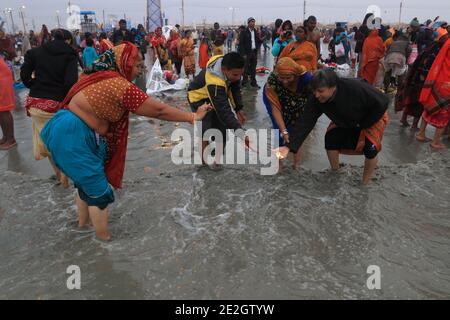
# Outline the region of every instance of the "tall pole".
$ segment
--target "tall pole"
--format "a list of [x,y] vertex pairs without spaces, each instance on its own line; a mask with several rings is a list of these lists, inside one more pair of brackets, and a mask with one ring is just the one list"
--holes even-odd
[[303,7],[303,19],[302,24],[305,20],[306,14],[306,0],[304,0]]
[[103,20],[103,28],[101,29],[105,30],[106,25],[105,18],[105,11],[103,8],[102,12]]
[[34,18],[32,19],[33,31],[36,30],[36,27]]
[[8,10],[7,12],[6,8],[4,11],[3,9],[4,17],[6,18],[4,18],[7,28],[8,29],[9,29],[9,25],[7,15]]
[[184,4],[184,0],[182,0],[182,9],[181,7],[182,13],[182,27],[184,30],[185,22],[185,17]]
[[13,18],[12,10],[10,7],[9,10],[12,26],[12,32],[14,35],[15,31],[15,26]]
[[234,26],[235,16],[235,9],[233,6],[232,11],[232,26]]
[[150,30],[149,21],[149,0],[147,0],[146,3],[146,16],[145,25],[144,23],[146,31],[148,32],[150,31],[149,28]]
[[19,12],[21,17],[24,31],[24,35],[25,34],[27,33],[25,24],[24,19],[24,14],[22,10],[25,9],[25,6],[22,6],[20,12]]
[[403,0],[401,0],[400,3],[399,18],[398,28],[400,29],[401,23],[402,8],[403,4]]
[[60,28],[60,21],[59,14],[59,10],[56,10],[57,24],[58,28]]

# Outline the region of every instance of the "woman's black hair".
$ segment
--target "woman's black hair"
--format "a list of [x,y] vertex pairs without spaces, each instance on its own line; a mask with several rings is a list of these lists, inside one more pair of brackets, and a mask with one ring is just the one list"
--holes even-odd
[[367,13],[365,16],[365,17],[362,24],[363,25],[367,26],[367,21],[371,15],[372,17],[373,15],[373,13]]
[[93,47],[94,43],[93,39],[91,38],[87,38],[86,41],[86,45],[90,47]]
[[335,87],[337,86],[338,78],[337,74],[332,70],[330,69],[323,69],[316,71],[310,83],[310,86],[313,91],[318,89],[321,88],[328,88]]
[[64,34],[62,30],[63,29],[53,29],[55,30],[51,30],[51,35],[54,40],[62,41],[66,40],[64,38]]
[[245,64],[245,59],[239,54],[235,52],[232,52],[225,55],[224,56],[222,62],[222,67],[224,67],[229,70],[234,69],[240,69],[244,68]]
[[276,18],[275,25],[275,26],[277,29],[280,28],[281,24],[282,26],[283,20],[279,18],[277,20]]
[[316,17],[311,15],[311,16],[308,17],[306,21],[307,22],[311,22],[309,21],[313,22],[317,22],[317,18]]
[[281,28],[284,32],[284,28],[288,25],[290,26],[290,30],[293,30],[293,25],[291,21],[289,20],[287,20],[283,22],[281,26]]

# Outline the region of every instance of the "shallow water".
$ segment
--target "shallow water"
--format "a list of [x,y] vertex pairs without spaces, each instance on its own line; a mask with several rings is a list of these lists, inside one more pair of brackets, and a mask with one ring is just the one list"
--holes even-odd
[[[116,202],[111,208],[110,225],[114,241],[105,243],[93,239],[93,233],[79,233],[76,228],[76,213],[73,201],[74,191],[61,189],[50,179],[51,171],[47,161],[33,161],[31,147],[31,123],[20,106],[14,112],[19,148],[0,154],[0,299],[117,299],[371,299],[448,299],[450,295],[450,224],[449,215],[450,151],[433,152],[428,145],[415,142],[413,131],[398,126],[398,115],[391,114],[391,120],[385,132],[383,149],[374,181],[367,187],[361,186],[363,157],[342,157],[345,167],[338,173],[330,173],[322,140],[329,120],[322,118],[305,145],[305,157],[301,170],[295,171],[288,167],[276,176],[260,176],[258,166],[229,165],[217,170],[192,165],[174,166],[170,159],[171,147],[162,147],[162,142],[169,141],[176,124],[132,116],[124,188],[116,194]],[[244,94],[250,128],[268,128],[270,124],[259,92],[248,90]],[[66,286],[68,265],[77,265],[81,268],[82,290],[69,291]],[[369,290],[366,285],[370,264],[381,268],[381,290]],[[165,94],[162,100],[186,109],[185,93]],[[271,68],[271,59],[267,56],[260,60]],[[261,85],[267,76],[258,76]],[[22,103],[26,92],[20,92]]]

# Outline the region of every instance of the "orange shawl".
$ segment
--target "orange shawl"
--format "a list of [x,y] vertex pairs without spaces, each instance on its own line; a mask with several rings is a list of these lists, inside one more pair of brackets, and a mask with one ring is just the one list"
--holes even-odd
[[420,95],[420,103],[422,103],[426,112],[431,115],[438,112],[442,108],[448,108],[450,105],[450,39],[448,39],[440,50],[429,72]]
[[288,57],[292,58],[296,63],[302,66],[306,67],[307,71],[313,72],[317,70],[318,55],[316,45],[308,41],[305,41],[300,44],[299,45],[297,41],[293,41],[286,46],[282,52],[279,58]]
[[371,84],[373,84],[375,81],[379,66],[379,62],[384,56],[385,51],[385,47],[382,38],[378,34],[378,30],[372,30],[364,41],[362,52],[361,69],[361,75],[365,80]]

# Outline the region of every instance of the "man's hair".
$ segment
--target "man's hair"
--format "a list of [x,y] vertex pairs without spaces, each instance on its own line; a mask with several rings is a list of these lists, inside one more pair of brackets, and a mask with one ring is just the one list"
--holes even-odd
[[314,16],[309,16],[306,21],[309,22],[317,22],[317,18]]
[[283,21],[282,19],[278,18],[275,22],[275,27],[278,28],[282,25]]
[[127,24],[126,20],[122,19],[119,21],[119,24]]
[[245,64],[245,59],[239,54],[235,52],[232,52],[225,55],[224,55],[222,63],[222,67],[224,67],[229,70],[234,69],[240,69],[244,68]]
[[313,91],[318,89],[321,88],[329,88],[334,87],[336,86],[338,81],[338,77],[334,71],[330,69],[323,69],[316,71],[310,83],[311,88]]

